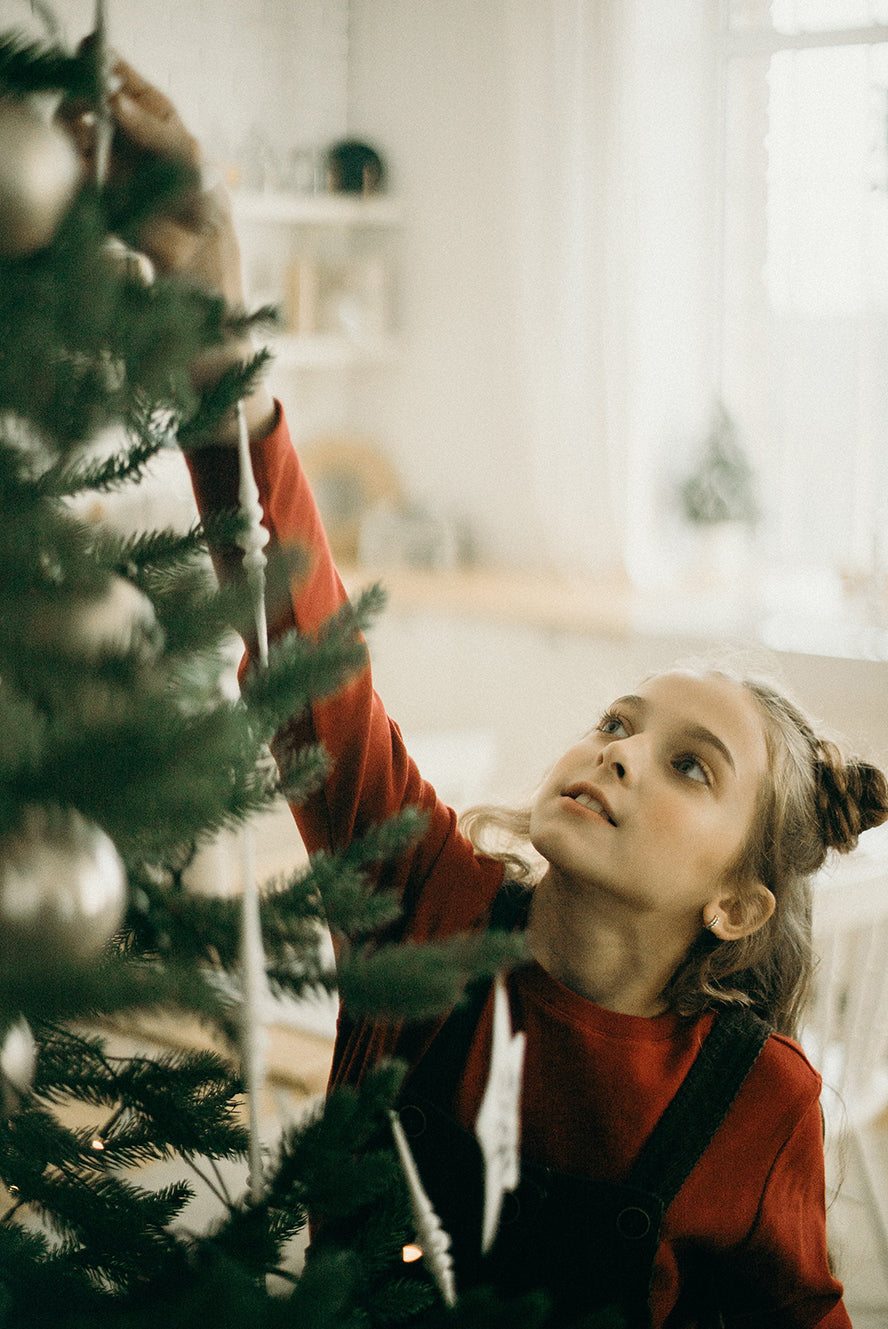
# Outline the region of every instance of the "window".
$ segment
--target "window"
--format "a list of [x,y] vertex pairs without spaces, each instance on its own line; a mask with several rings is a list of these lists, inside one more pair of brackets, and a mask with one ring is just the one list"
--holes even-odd
[[831,577],[853,595],[868,592],[867,612],[874,613],[873,586],[884,596],[888,565],[888,0],[729,0],[724,9],[724,220],[721,308],[723,335],[722,391],[758,471],[766,510],[767,542],[776,572],[807,570],[819,576],[821,591]]

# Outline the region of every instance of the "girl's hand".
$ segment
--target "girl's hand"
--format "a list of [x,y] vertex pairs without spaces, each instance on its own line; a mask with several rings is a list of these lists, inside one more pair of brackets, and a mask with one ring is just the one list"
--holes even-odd
[[[160,274],[175,274],[190,279],[210,291],[222,294],[232,304],[240,304],[243,293],[239,252],[226,193],[220,184],[203,192],[200,188],[170,211],[153,218],[140,235],[140,246]],[[116,88],[108,99],[114,125],[109,172],[111,178],[125,176],[138,157],[153,156],[179,161],[200,172],[203,163],[200,145],[185,126],[170,100],[124,60],[115,60],[111,72]],[[59,117],[72,134],[87,172],[93,168],[95,153],[95,115],[84,103],[68,102],[59,109]]]
[[[231,305],[239,305],[243,298],[240,253],[232,222],[228,196],[220,180],[215,185],[197,192],[171,215],[159,215],[147,225],[141,238],[143,249],[160,273],[183,275],[206,289],[222,294]],[[120,80],[120,87],[109,99],[120,147],[117,152],[124,157],[128,147],[142,153],[181,161],[199,170],[203,165],[200,145],[186,128],[169,99],[124,61],[118,61],[111,72]]]
[[[159,274],[180,276],[211,292],[221,294],[229,305],[237,307],[244,303],[240,251],[232,221],[229,197],[221,181],[199,190],[171,211],[158,214],[144,227],[139,244]],[[124,173],[132,167],[133,158],[147,154],[180,161],[200,171],[204,163],[199,143],[187,129],[170,100],[126,62],[118,59],[111,68],[117,85],[109,100],[114,126],[109,173]],[[254,349],[250,342],[239,342],[212,352],[191,366],[193,380],[199,389],[209,385],[232,363],[250,356]],[[59,115],[74,137],[87,169],[91,166],[95,151],[95,117],[82,105],[62,106]],[[275,421],[275,405],[266,387],[262,383],[244,404],[251,436],[260,437]],[[220,441],[229,441],[237,435],[233,420]]]

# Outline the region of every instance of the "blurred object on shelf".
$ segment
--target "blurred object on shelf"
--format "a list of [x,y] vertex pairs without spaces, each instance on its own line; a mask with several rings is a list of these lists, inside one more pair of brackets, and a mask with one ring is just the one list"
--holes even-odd
[[870,540],[869,557],[855,566],[849,565],[840,570],[842,586],[848,599],[871,624],[882,629],[888,629],[888,507]]
[[736,425],[722,403],[717,402],[713,420],[693,470],[679,485],[678,496],[680,507],[687,522],[693,527],[704,528],[728,524],[740,524],[754,529],[760,518],[760,508],[756,490],[756,476],[738,440]]
[[333,144],[327,151],[327,187],[333,192],[357,193],[366,194],[381,192],[385,188],[386,170],[382,157],[371,146],[358,140],[348,139]]
[[352,259],[336,273],[330,305],[333,325],[358,345],[385,336],[391,332],[392,325],[390,292],[391,288],[391,272],[387,261],[379,254],[368,254]]
[[282,178],[281,164],[267,137],[258,128],[253,127],[248,134],[238,154],[239,170],[238,185],[244,189],[258,191],[274,190],[280,187]]
[[287,168],[281,184],[285,190],[304,195],[310,195],[320,192],[323,182],[318,150],[307,146],[299,146],[292,149],[289,154]]
[[287,267],[285,274],[284,309],[287,326],[293,334],[339,333],[357,345],[375,341],[391,331],[390,290],[390,270],[384,259],[375,254],[349,260],[324,262],[312,254],[304,254],[294,259]]
[[334,558],[343,562],[356,562],[358,555],[359,532],[365,515],[380,503],[387,502],[396,507],[403,502],[401,484],[392,466],[376,446],[355,434],[332,434],[305,441],[300,449],[303,465],[319,507]]
[[317,262],[311,256],[296,259],[288,265],[285,275],[284,312],[287,326],[294,333],[300,335],[311,335],[318,330],[320,274]]
[[442,571],[454,568],[458,564],[459,541],[456,530],[451,523],[419,504],[410,502],[395,503],[390,499],[383,499],[366,511],[360,523],[357,556],[360,563],[375,570],[408,569],[426,571]]

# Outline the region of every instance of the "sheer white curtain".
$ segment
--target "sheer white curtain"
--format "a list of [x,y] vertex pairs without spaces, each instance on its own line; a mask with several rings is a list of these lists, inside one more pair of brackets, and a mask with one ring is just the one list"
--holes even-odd
[[717,8],[693,0],[509,0],[508,11],[513,140],[516,175],[520,382],[537,497],[562,565],[584,571],[627,570],[636,581],[655,582],[669,566],[661,552],[669,531],[668,495],[673,478],[705,428],[712,407],[717,156]]
[[519,378],[536,497],[560,563],[582,569],[621,566],[625,465],[620,440],[625,435],[624,401],[619,385],[624,338],[623,312],[614,296],[620,282],[621,255],[609,227],[608,168],[622,53],[621,17],[612,0],[513,0],[508,9],[513,105],[511,118],[516,176],[516,242]]

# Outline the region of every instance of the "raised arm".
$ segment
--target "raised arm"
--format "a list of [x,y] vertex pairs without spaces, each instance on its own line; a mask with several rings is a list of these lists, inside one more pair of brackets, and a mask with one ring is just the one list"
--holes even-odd
[[[457,830],[455,813],[441,802],[408,755],[397,726],[390,720],[373,686],[369,658],[360,673],[334,696],[315,703],[279,734],[274,747],[278,758],[307,742],[320,742],[330,757],[330,771],[321,789],[293,811],[309,852],[340,847],[407,805],[421,808],[428,816],[428,829],[418,846],[384,867],[381,883],[397,888],[404,902],[407,921],[415,938],[474,928],[484,916],[503,874],[500,865],[475,858],[472,848]],[[309,569],[267,605],[272,637],[294,628],[312,635],[346,602],[346,593],[335,568],[316,505],[289,438],[286,422],[281,412],[268,436],[251,444],[253,466],[272,546],[298,547],[308,555]],[[199,507],[204,514],[236,504],[238,456],[232,447],[215,446],[195,451],[188,459]],[[224,560],[216,564],[225,576]]]
[[[416,939],[474,928],[484,916],[503,874],[500,865],[476,858],[469,844],[457,831],[455,814],[439,801],[407,755],[398,728],[389,719],[373,687],[368,659],[363,671],[340,692],[297,717],[277,739],[277,748],[320,741],[330,757],[330,773],[322,789],[293,812],[309,851],[339,847],[408,804],[422,808],[428,816],[428,831],[415,849],[384,869],[382,884],[397,887],[404,902],[407,922]],[[272,544],[300,547],[309,554],[309,573],[281,591],[267,609],[273,637],[293,628],[313,634],[346,600],[311,492],[292,446],[283,413],[262,384],[246,402],[254,471]],[[231,304],[240,305],[243,297],[239,248],[224,187],[216,185],[185,210],[153,220],[141,243],[159,272],[178,275],[224,295]],[[111,101],[119,135],[138,149],[202,165],[199,145],[187,130],[169,100],[122,60],[115,68],[121,85]],[[236,420],[230,419],[214,445],[196,451],[187,459],[201,515],[237,506]],[[191,367],[197,386],[203,386],[254,351],[250,344],[233,343]],[[221,576],[235,572],[230,556],[219,550],[215,563]],[[89,127],[74,118],[70,125],[89,151]]]

